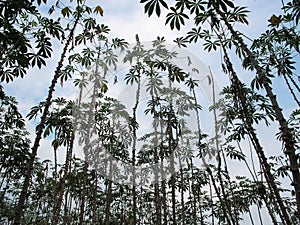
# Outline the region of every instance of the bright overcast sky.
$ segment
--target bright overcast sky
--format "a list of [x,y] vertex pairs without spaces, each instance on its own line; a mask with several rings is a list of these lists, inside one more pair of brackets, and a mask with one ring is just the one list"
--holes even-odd
[[[175,38],[179,36],[183,36],[188,29],[186,26],[183,31],[171,31],[169,26],[165,26],[165,17],[157,18],[155,15],[150,18],[144,13],[144,5],[142,5],[136,0],[100,0],[96,3],[101,5],[104,11],[104,17],[99,17],[97,22],[107,24],[111,30],[111,37],[117,37],[126,39],[129,43],[135,43],[135,35],[138,34],[142,42],[152,41],[158,36],[164,36],[170,44]],[[53,74],[57,62],[57,58],[52,61],[47,61],[49,66],[41,70],[35,69],[30,71],[28,75],[22,79],[17,79],[11,84],[5,85],[7,94],[16,96],[23,114],[26,115],[31,107],[37,104],[45,99]],[[281,0],[237,0],[235,5],[248,5],[250,10],[249,17],[250,26],[241,25],[239,26],[247,36],[254,39],[267,28],[268,23],[267,20],[274,14],[278,13],[281,6]],[[215,76],[216,81],[220,86],[224,84],[224,78],[219,77],[221,69],[219,61],[220,54],[203,52],[201,45],[193,45],[188,49],[198,56],[206,65],[211,67]],[[57,88],[56,95],[64,96],[66,89]],[[253,77],[254,73],[243,72],[242,77],[250,76]],[[29,123],[29,129],[34,130],[34,123]],[[96,5],[95,0],[87,0],[87,4],[91,3]],[[55,49],[55,54],[59,55],[62,49]],[[51,154],[40,151],[45,156],[51,157]],[[272,138],[271,134],[265,139]],[[43,140],[44,144],[48,140]],[[34,133],[30,136],[34,137]],[[222,74],[220,76],[226,76]]]
[[[129,43],[135,43],[135,34],[139,35],[141,41],[152,41],[158,36],[164,36],[169,43],[173,43],[174,39],[179,36],[183,36],[189,27],[184,27],[183,31],[171,31],[169,26],[165,26],[165,19],[162,15],[160,19],[155,16],[149,18],[144,12],[144,5],[140,4],[138,0],[107,0],[103,1],[87,0],[87,4],[100,4],[104,10],[104,17],[98,17],[98,22],[108,25],[111,30],[111,37],[118,37],[126,39]],[[41,70],[35,69],[30,71],[28,75],[23,79],[16,79],[13,83],[6,86],[7,93],[12,95],[17,96],[21,108],[28,112],[28,107],[33,105],[44,99],[46,93],[56,65],[56,58],[53,60],[47,60],[48,66]],[[248,5],[250,11],[249,16],[250,26],[240,25],[248,37],[254,38],[267,28],[267,21],[271,16],[275,12],[281,7],[281,0],[268,1],[266,0],[239,0],[234,2],[238,5]],[[202,46],[193,44],[189,49],[191,52],[195,53],[204,64],[211,67],[214,74],[219,74],[221,70],[219,61],[220,57],[218,53],[207,53],[202,50]],[[224,77],[215,75],[220,85],[224,84]],[[59,55],[62,49],[54,49],[54,54]],[[48,0],[49,8],[55,0]],[[170,0],[168,2],[174,2]]]
[[[135,35],[138,34],[141,41],[152,41],[158,36],[164,36],[170,44],[174,39],[179,36],[183,36],[188,30],[187,26],[181,31],[171,31],[169,26],[165,26],[165,19],[163,15],[159,19],[155,15],[150,18],[144,13],[144,5],[142,5],[136,0],[111,0],[101,1],[87,0],[87,4],[100,4],[104,11],[104,17],[98,17],[98,22],[108,25],[111,30],[111,37],[118,37],[126,39],[129,43],[135,43]],[[17,97],[20,107],[25,116],[29,111],[30,107],[34,106],[45,99],[57,62],[57,57],[48,61],[48,66],[41,70],[37,69],[30,70],[28,75],[21,79],[17,79],[12,83],[5,85],[7,93]],[[249,17],[250,26],[241,25],[238,27],[243,29],[244,33],[251,38],[254,38],[266,29],[268,24],[267,20],[281,8],[281,0],[268,1],[266,0],[237,0],[235,5],[248,5],[250,10]],[[227,81],[226,75],[220,73],[221,67],[219,61],[220,57],[218,53],[208,53],[203,51],[201,45],[193,45],[188,49],[195,54],[203,61],[205,65],[210,66],[215,77],[216,82],[221,86]],[[62,89],[58,87],[55,94],[58,96],[70,95],[65,87]],[[248,73],[243,71],[242,78],[253,77],[253,73],[250,77]],[[54,55],[59,55],[62,49],[54,49]],[[48,0],[50,8],[52,4],[52,0]],[[169,2],[174,2],[170,0]]]
[[[184,27],[183,31],[171,31],[169,27],[164,25],[165,21],[165,17],[157,18],[156,16],[148,17],[144,12],[143,6],[136,0],[109,0],[103,1],[87,0],[87,4],[100,4],[104,10],[104,17],[99,17],[97,22],[107,24],[111,30],[111,37],[118,37],[126,39],[129,43],[135,43],[135,34],[139,35],[141,41],[152,41],[158,36],[164,36],[169,43],[173,43],[174,39],[179,36],[183,36],[189,27]],[[21,108],[26,108],[44,99],[48,87],[50,83],[57,61],[55,57],[53,60],[47,61],[48,65],[47,68],[30,70],[29,74],[24,79],[18,78],[11,84],[7,85],[7,93],[12,95],[17,96]],[[274,12],[278,11],[281,5],[281,0],[268,1],[266,0],[237,0],[235,4],[248,5],[250,11],[249,16],[250,26],[239,26],[244,30],[245,34],[251,38],[255,38],[259,34],[267,28],[267,21]],[[214,74],[219,74],[221,67],[219,61],[220,57],[218,53],[207,53],[202,50],[202,46],[194,44],[188,49],[197,55],[206,65],[211,67]],[[59,55],[62,49],[54,49],[54,54]],[[216,76],[220,83],[223,84],[224,79],[220,77]],[[49,8],[51,5],[51,0],[49,0]]]

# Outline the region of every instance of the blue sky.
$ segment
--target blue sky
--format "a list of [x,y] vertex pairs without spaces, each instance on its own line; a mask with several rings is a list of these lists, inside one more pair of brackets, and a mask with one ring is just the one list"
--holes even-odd
[[[169,27],[164,25],[165,21],[164,15],[159,18],[153,16],[149,18],[144,12],[143,6],[136,0],[111,0],[96,2],[102,6],[104,13],[104,17],[98,17],[98,22],[108,25],[111,30],[111,36],[124,38],[130,43],[135,43],[135,34],[139,35],[141,41],[145,42],[154,40],[158,36],[164,36],[169,43],[172,43],[175,38],[183,35],[188,31],[188,27],[184,27],[182,31],[172,31]],[[56,60],[61,50],[58,46],[54,45],[55,47],[52,59],[47,60],[48,66],[40,70],[36,69],[30,70],[27,76],[23,79],[16,79],[13,83],[6,85],[7,92],[16,96],[19,100],[21,107],[26,100],[26,105],[42,100],[50,83],[54,69],[56,66]],[[249,6],[250,11],[249,16],[250,26],[240,25],[239,26],[249,38],[254,38],[267,28],[267,21],[274,12],[278,11],[281,5],[281,0],[272,1],[272,2],[264,0],[237,0],[236,4],[243,4]],[[201,44],[193,44],[187,49],[198,56],[206,65],[211,67],[214,74],[219,74],[221,70],[219,59],[219,53],[212,52],[208,53],[202,50]],[[216,76],[217,81],[219,80],[221,86],[228,80],[220,76]],[[95,0],[87,0],[87,4],[95,4]],[[249,75],[246,71],[243,76]],[[49,8],[51,5],[51,0],[49,2]]]
[[[104,17],[98,17],[98,22],[108,25],[111,30],[111,36],[124,38],[131,43],[135,43],[135,34],[139,35],[141,41],[145,42],[154,40],[158,36],[164,36],[170,44],[177,37],[185,34],[189,28],[185,27],[180,31],[171,31],[169,27],[164,25],[166,11],[163,11],[163,15],[159,18],[153,16],[149,18],[144,12],[144,6],[140,4],[138,0],[110,0],[108,1],[97,1],[102,7],[104,11]],[[61,49],[54,45],[54,51],[52,59],[47,60],[48,66],[41,69],[36,69],[30,70],[28,74],[23,79],[19,78],[12,83],[5,85],[7,94],[16,96],[20,106],[21,111],[26,115],[29,111],[30,107],[45,99],[47,92],[57,61],[57,56],[59,56]],[[260,0],[239,0],[235,1],[237,5],[247,5],[249,8],[249,26],[237,25],[246,35],[253,39],[267,28],[268,23],[267,20],[271,17],[273,13],[280,12],[281,0],[272,1]],[[196,55],[206,65],[211,67],[217,84],[221,87],[228,83],[226,76],[222,74],[221,69],[219,52],[205,52],[200,44],[193,44],[187,49]],[[56,96],[64,95],[71,96],[72,92],[67,87],[71,84],[66,84],[63,89],[57,87]],[[252,72],[242,71],[237,67],[239,73],[242,80],[248,81],[254,76]],[[285,95],[280,90],[278,98],[281,104],[286,108],[290,107],[290,102],[285,100]],[[282,82],[276,82],[276,87],[280,89],[282,86]],[[96,2],[92,0],[87,0],[87,4],[92,4],[96,5]],[[48,0],[49,8],[51,3],[56,1]],[[47,11],[47,6],[42,7]],[[237,60],[236,65],[240,64]]]
[[[97,1],[102,7],[104,11],[104,17],[98,17],[98,22],[108,25],[111,30],[111,36],[123,38],[131,43],[135,43],[135,34],[138,34],[142,42],[146,42],[154,40],[158,36],[164,36],[170,44],[177,36],[182,36],[188,31],[188,27],[184,27],[183,31],[171,31],[169,27],[164,25],[165,23],[164,12],[160,19],[153,15],[150,19],[145,13],[143,6],[136,0],[108,0],[106,1]],[[47,61],[48,66],[40,70],[36,69],[30,70],[27,76],[22,79],[17,79],[12,83],[5,85],[5,89],[7,94],[15,96],[19,102],[20,108],[24,116],[28,113],[30,108],[45,99],[53,74],[57,61],[57,56],[60,55],[61,49],[56,47],[52,59]],[[268,24],[267,20],[274,14],[278,13],[281,6],[281,0],[236,0],[236,5],[245,5],[249,7],[249,26],[241,25],[236,26],[243,31],[246,35],[253,39],[266,29]],[[228,83],[226,76],[221,72],[220,57],[219,52],[213,53],[203,52],[201,44],[193,44],[187,49],[199,57],[206,66],[210,66],[215,77],[216,83],[221,87]],[[276,88],[278,88],[278,97],[280,104],[287,109],[287,115],[294,106],[290,101],[286,101],[286,96],[282,89],[282,82],[276,77]],[[273,136],[264,129],[258,131],[265,141],[264,144],[268,148],[275,148],[278,154],[280,152],[280,146],[273,140]],[[71,97],[74,93],[71,88],[71,84],[66,84],[63,89],[58,87],[56,93],[57,96],[64,96]],[[43,140],[42,146],[39,152],[40,157],[52,158],[52,153],[48,150],[49,140]],[[244,71],[237,68],[242,80],[249,81],[255,74]],[[34,130],[34,123],[28,123],[29,130]],[[95,0],[87,0],[87,4],[95,4]],[[275,123],[274,127],[274,133],[277,132]],[[238,60],[235,65],[239,65]]]
[[[111,30],[111,37],[117,37],[124,38],[130,43],[135,43],[135,34],[138,34],[142,42],[146,42],[154,40],[158,36],[164,36],[169,43],[172,43],[175,38],[179,36],[183,36],[190,28],[185,26],[181,31],[172,30],[167,26],[165,26],[165,17],[166,11],[163,11],[163,15],[159,18],[153,16],[149,18],[144,12],[144,6],[140,4],[138,0],[117,0],[101,1],[87,0],[87,4],[96,5],[96,3],[101,5],[104,11],[104,17],[97,17],[98,22],[108,25]],[[20,108],[24,115],[28,113],[30,108],[45,99],[48,89],[51,80],[56,66],[58,56],[60,55],[61,49],[57,44],[54,44],[54,50],[52,59],[47,60],[48,66],[41,69],[36,69],[30,70],[27,76],[23,79],[19,78],[12,83],[5,85],[7,94],[15,96],[19,102]],[[267,20],[275,13],[280,12],[281,0],[272,1],[260,0],[239,0],[235,1],[237,5],[247,5],[249,9],[249,26],[243,25],[236,26],[243,31],[247,36],[253,39],[267,28],[268,23]],[[215,78],[215,82],[221,87],[228,83],[227,77],[221,72],[220,57],[219,52],[205,52],[200,44],[193,44],[187,49],[197,56],[207,67],[211,67]],[[71,83],[67,83],[63,88],[57,87],[55,95],[62,96],[71,97],[74,93],[71,88]],[[249,81],[254,75],[253,73],[241,70],[238,66],[237,69],[242,80]],[[289,106],[290,102],[285,100],[285,96],[280,89],[279,96],[280,104],[283,104],[284,108],[293,108],[293,105]],[[48,7],[50,7],[53,0],[48,0],[48,6],[43,6],[46,12]],[[34,130],[34,123],[28,123],[29,129]],[[276,85],[279,89],[282,87],[282,82],[277,82]],[[235,65],[239,65],[238,60]],[[167,2],[174,2],[170,0]]]

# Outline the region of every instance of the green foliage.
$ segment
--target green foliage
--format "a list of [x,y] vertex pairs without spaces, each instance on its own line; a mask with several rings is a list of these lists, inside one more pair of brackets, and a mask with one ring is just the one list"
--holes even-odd
[[[46,17],[42,17],[37,10],[36,6],[33,5],[31,1],[6,1],[5,3],[1,1],[0,8],[1,13],[0,18],[0,31],[1,29],[0,42],[1,62],[0,75],[1,81],[10,82],[16,77],[23,77],[29,68],[37,66],[39,68],[46,65],[45,59],[51,57],[52,47],[50,36],[60,40],[64,39],[64,33],[60,23]],[[39,6],[42,1],[38,1]]]
[[296,25],[298,25],[300,18],[300,6],[299,1],[295,0],[288,2],[286,6],[282,7],[284,8],[282,9],[291,10],[293,15],[292,17],[295,19]]
[[[57,79],[62,85],[72,79],[81,96],[74,102],[63,97],[48,98],[50,106],[44,100],[32,107],[27,116],[28,120],[37,119],[48,108],[43,126],[42,138],[51,142],[46,150],[53,150],[54,160],[35,159],[22,220],[22,224],[52,224],[56,216],[59,224],[105,224],[105,211],[109,205],[110,224],[132,224],[136,213],[140,224],[157,224],[156,204],[160,206],[160,217],[168,221],[172,218],[170,201],[175,193],[177,197],[173,209],[178,224],[216,224],[241,223],[246,213],[251,213],[253,207],[266,208],[275,218],[276,200],[271,185],[257,175],[266,171],[266,166],[260,163],[261,171],[255,171],[254,163],[242,145],[249,135],[249,125],[258,126],[263,122],[268,126],[275,120],[274,108],[266,97],[256,90],[267,84],[272,85],[275,75],[285,78],[291,92],[300,88],[295,79],[297,66],[294,54],[299,54],[299,34],[297,26],[300,18],[298,0],[286,3],[284,15],[272,15],[269,20],[269,29],[251,43],[251,55],[247,53],[237,38],[242,36],[238,31],[235,37],[227,23],[248,25],[247,7],[237,6],[230,0],[199,1],[179,0],[170,6],[163,0],[141,0],[147,16],[161,16],[163,8],[167,10],[166,21],[170,28],[179,30],[190,22],[195,23],[184,37],[176,37],[175,42],[181,47],[187,47],[188,43],[198,43],[203,41],[203,49],[209,52],[221,49],[222,54],[226,53],[225,49],[231,49],[230,54],[235,54],[241,59],[243,68],[253,71],[258,67],[252,61],[257,61],[265,76],[264,82],[256,75],[249,86],[240,83],[223,88],[222,99],[212,105],[211,110],[219,115],[215,138],[201,132],[199,111],[201,107],[197,101],[195,92],[199,91],[200,81],[172,61],[178,56],[176,51],[168,50],[164,37],[156,37],[150,50],[138,42],[132,49],[128,49],[128,43],[120,37],[110,38],[110,29],[106,25],[98,23],[94,15],[105,15],[102,6],[89,7],[83,0],[69,1],[70,5],[57,1],[49,10],[49,16],[40,15],[40,6],[48,1],[9,0],[0,2],[0,82],[10,82],[19,77],[24,77],[29,69],[45,67],[53,53],[54,43],[58,45],[71,44],[64,50],[69,62],[59,62]],[[12,223],[17,203],[17,197],[22,191],[22,185],[31,155],[29,135],[25,128],[25,121],[18,109],[16,98],[7,95],[0,85],[0,224]],[[138,117],[132,116],[121,102],[106,95],[118,81],[127,88],[139,87],[142,78],[147,99],[143,104],[136,103],[136,108],[145,114],[146,122],[154,129],[138,138],[134,132],[143,130],[144,125]],[[291,191],[283,188],[277,179],[286,179],[290,175],[288,158],[281,155],[268,158],[270,167],[280,194],[284,194],[283,203],[287,208],[288,213],[292,215],[295,207],[293,195],[287,195]],[[135,190],[137,208],[134,212],[132,187],[114,181],[132,180],[132,169],[120,166],[135,163],[129,151],[134,141],[139,141],[136,150],[136,165],[143,169],[136,172],[136,182],[140,182]],[[296,148],[300,148],[299,110],[294,110],[288,121]],[[118,64],[123,60],[118,59],[119,52],[125,52],[124,62],[130,62],[130,68],[122,78],[116,73]],[[233,161],[239,165],[246,165],[251,175],[251,179],[231,170],[227,164]],[[198,129],[194,130],[187,124],[187,118],[193,113],[197,114]],[[169,178],[163,176],[173,170],[168,162],[173,156],[180,169]],[[84,160],[76,158],[74,154],[78,147],[75,136],[83,147]],[[224,72],[233,77],[234,72],[227,61],[222,64]],[[66,160],[57,159],[57,152],[66,152]],[[79,25],[73,34],[71,26],[76,20]],[[113,85],[106,76],[114,72]],[[158,183],[150,183],[150,177],[156,176]],[[112,159],[121,162],[112,164]],[[209,75],[209,86],[213,84]],[[177,88],[174,84],[180,84],[182,88]],[[196,67],[193,72],[200,73]],[[295,154],[299,158],[299,149]],[[192,61],[188,58],[189,67]],[[67,36],[68,31],[73,35]],[[252,163],[253,169],[248,164]]]
[[244,136],[248,133],[245,124],[246,119],[252,123],[258,124],[263,120],[267,126],[270,122],[275,120],[275,116],[274,111],[268,100],[260,94],[256,93],[250,89],[245,87],[244,83],[242,89],[245,94],[245,99],[243,100],[245,105],[244,107],[238,104],[240,100],[236,99],[234,90],[229,87],[225,87],[222,92],[224,98],[220,100],[217,106],[220,111],[220,120],[218,123],[219,131],[226,134],[233,132],[229,137],[230,140],[236,140],[240,141],[246,137]]
[[168,9],[168,6],[164,0],[141,0],[140,3],[146,3],[145,6],[145,13],[148,13],[149,18],[153,13],[155,9],[155,11],[156,15],[159,16],[161,15],[161,6],[162,6],[167,9]]
[[0,207],[1,205],[0,214],[1,216],[0,223],[5,223],[13,218],[14,206],[11,197],[16,195],[20,192],[19,181],[23,180],[24,176],[24,171],[26,171],[27,163],[30,156],[29,154],[30,146],[29,132],[25,128],[25,121],[17,107],[17,103],[14,97],[8,96],[4,93],[2,86],[0,86],[0,135],[0,146],[1,144],[0,155],[1,173],[0,177],[1,181],[0,186]]
[[170,23],[170,26],[172,30],[175,28],[178,30],[180,30],[180,26],[185,24],[184,20],[187,19],[189,19],[188,15],[184,14],[183,12],[179,12],[173,7],[172,7],[169,9],[173,12],[168,13],[166,19],[166,24]]

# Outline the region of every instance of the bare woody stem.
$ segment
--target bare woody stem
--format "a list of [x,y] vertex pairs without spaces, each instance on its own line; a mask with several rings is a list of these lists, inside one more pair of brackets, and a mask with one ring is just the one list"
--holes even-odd
[[28,190],[30,183],[31,178],[34,167],[34,162],[36,158],[37,152],[40,145],[40,141],[42,137],[42,134],[44,130],[46,120],[52,101],[53,94],[55,90],[55,87],[61,74],[61,70],[63,66],[63,63],[66,57],[67,51],[69,47],[72,42],[74,36],[75,30],[79,22],[81,15],[79,12],[70,31],[70,32],[59,61],[54,74],[51,84],[49,88],[48,95],[46,99],[45,105],[40,121],[39,125],[37,126],[37,130],[35,139],[34,144],[32,148],[32,152],[29,159],[27,168],[25,178],[22,189],[14,216],[14,220],[13,225],[20,225],[22,218],[24,214],[24,210],[25,202],[29,195]]
[[276,98],[276,96],[273,92],[272,88],[267,78],[259,64],[252,53],[238,33],[234,30],[231,24],[229,23],[224,14],[218,7],[215,7],[216,12],[220,15],[221,20],[223,21],[233,37],[237,41],[241,48],[246,54],[249,58],[256,71],[259,81],[265,90],[268,97],[269,98],[275,112],[276,119],[279,123],[280,129],[282,136],[282,140],[284,144],[284,153],[288,156],[290,164],[290,171],[292,172],[294,191],[295,189],[297,208],[297,216],[300,221],[300,175],[298,161],[298,157],[296,153],[294,137],[292,131],[289,127],[287,121],[284,116]]
[[[141,79],[141,75],[140,68],[139,68],[137,74],[138,72],[138,79],[137,84],[136,97],[135,104],[132,110],[133,114],[132,119],[132,125],[133,129],[132,130],[133,134],[132,153],[132,191],[133,209],[132,207],[133,215],[133,224],[137,224],[137,202],[136,183],[136,155],[137,135],[137,126],[136,128],[137,120],[137,109],[139,104],[140,98]],[[140,50],[140,41],[138,35],[136,35],[136,39],[139,52]],[[140,60],[138,56],[137,61],[138,67],[141,67],[140,66]]]
[[261,145],[254,128],[253,127],[252,121],[249,115],[248,109],[246,101],[246,97],[244,92],[240,81],[237,76],[237,75],[233,69],[233,66],[229,58],[226,50],[224,46],[222,47],[224,54],[225,63],[229,73],[230,73],[231,86],[233,90],[233,92],[237,105],[240,105],[242,116],[243,122],[245,123],[247,131],[249,132],[249,136],[258,156],[260,163],[262,166],[264,174],[269,186],[275,197],[279,207],[275,203],[274,207],[275,206],[282,220],[286,224],[291,224],[285,205],[284,205],[278,189],[275,181],[274,177],[271,172],[271,167],[267,161],[263,148]]

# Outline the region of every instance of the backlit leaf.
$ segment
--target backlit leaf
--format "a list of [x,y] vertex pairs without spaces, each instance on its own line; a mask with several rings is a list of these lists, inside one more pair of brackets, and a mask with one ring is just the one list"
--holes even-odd
[[101,6],[98,5],[94,10],[94,13],[98,14],[99,13],[102,17],[104,13],[104,12]]

